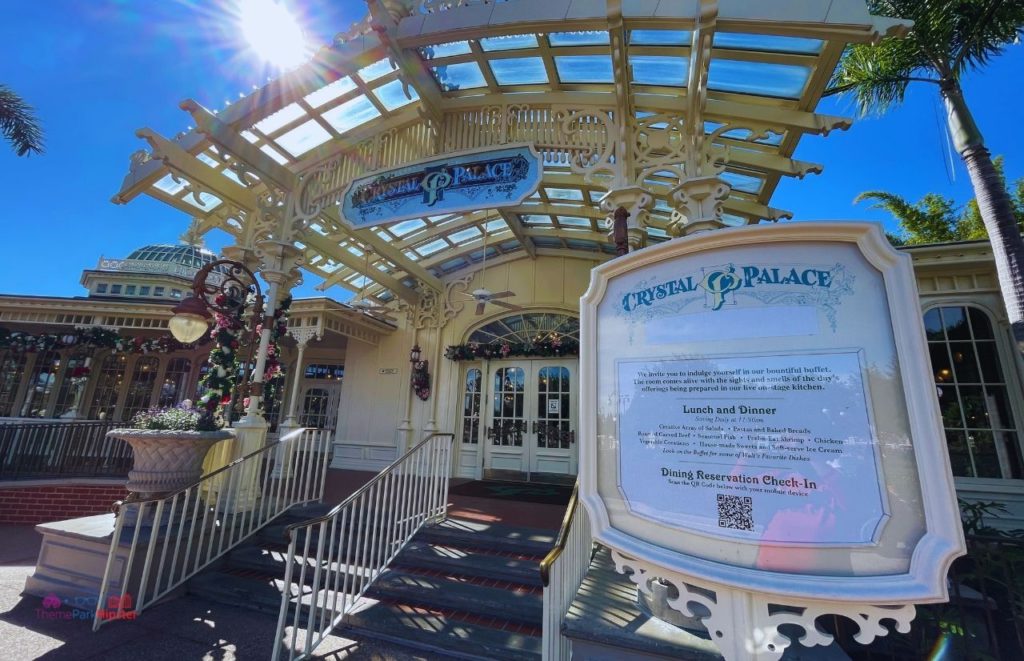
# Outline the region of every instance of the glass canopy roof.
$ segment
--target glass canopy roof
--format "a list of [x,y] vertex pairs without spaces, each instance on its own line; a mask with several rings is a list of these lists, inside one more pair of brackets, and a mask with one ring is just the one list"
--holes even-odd
[[[870,40],[895,27],[868,15],[861,0],[836,0],[830,13],[807,7],[805,17],[789,3],[778,19],[760,3],[741,3],[751,15],[720,15],[712,26],[687,16],[582,16],[575,21],[535,18],[536,0],[509,0],[492,7],[493,16],[481,23],[473,0],[445,3],[406,0],[408,15],[369,17],[319,53],[313,61],[215,114],[217,119],[275,163],[300,176],[332,158],[344,158],[352,178],[374,170],[373,164],[410,162],[453,150],[442,138],[454,116],[490,117],[493,108],[519,104],[539,109],[590,105],[609,108],[611,117],[628,115],[654,139],[670,144],[673,134],[667,116],[689,123],[691,115],[718,147],[728,147],[728,163],[722,177],[733,187],[722,217],[726,224],[739,225],[783,218],[788,214],[769,205],[780,178],[820,171],[820,166],[791,159],[801,136],[849,126],[848,120],[814,114],[814,109],[847,42]],[[598,202],[612,185],[606,172],[585,177],[545,151],[544,184],[517,208],[425,217],[354,233],[328,213],[312,222],[301,247],[307,250],[306,268],[326,281],[384,302],[394,299],[396,283],[415,288],[425,273],[440,279],[471,268],[482,260],[509,255],[563,254],[603,259],[614,252]],[[195,128],[167,142],[149,140],[156,153],[137,157],[115,202],[125,202],[144,192],[203,220],[203,230],[219,227],[240,237],[254,209],[244,206],[267,191],[264,169]],[[668,168],[647,173],[641,182],[656,198],[648,223],[649,242],[666,241],[671,211],[669,196],[678,175]],[[706,33],[712,35],[707,57],[692,49]],[[694,106],[690,87],[695,80],[707,89]]]

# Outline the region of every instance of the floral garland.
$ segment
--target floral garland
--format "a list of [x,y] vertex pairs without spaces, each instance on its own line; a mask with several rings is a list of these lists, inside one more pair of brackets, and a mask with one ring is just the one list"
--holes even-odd
[[556,337],[528,343],[512,343],[504,342],[488,344],[475,343],[448,346],[445,351],[445,357],[454,361],[460,361],[486,359],[504,359],[512,357],[550,357],[575,356],[579,354],[579,344],[577,339]]
[[[182,344],[169,335],[155,338],[130,337],[124,336],[110,329],[101,327],[92,327],[84,329],[76,329],[60,334],[45,334],[35,335],[28,333],[0,328],[0,350],[9,350],[17,352],[40,352],[74,346],[83,346],[110,349],[115,353],[171,353],[176,351],[193,349],[197,344],[205,342],[205,338],[196,343]],[[68,337],[74,338],[70,343],[64,340]]]
[[[216,417],[219,409],[230,404],[238,370],[237,351],[240,345],[239,335],[244,325],[241,315],[231,316],[215,313],[213,328],[210,333],[215,345],[211,351],[207,362],[209,367],[200,384],[203,389],[203,394],[199,400],[199,406],[203,411],[203,420],[210,421]],[[219,306],[224,304],[222,294],[216,302]]]
[[280,302],[274,314],[263,379],[264,383],[264,393],[260,408],[265,413],[274,411],[277,401],[280,397],[284,386],[285,377],[280,362],[280,340],[287,331],[287,327],[292,297],[288,296]]

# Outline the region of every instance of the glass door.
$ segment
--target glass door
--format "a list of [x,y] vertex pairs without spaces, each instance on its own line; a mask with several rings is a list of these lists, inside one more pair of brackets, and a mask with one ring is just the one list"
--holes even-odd
[[506,477],[528,479],[534,474],[573,475],[577,469],[576,431],[577,409],[576,361],[528,361],[491,365],[485,399],[484,470],[496,477],[493,471],[509,471],[520,474]]
[[576,474],[576,424],[577,416],[576,403],[575,363],[537,363],[534,372],[534,411],[536,415],[531,424],[531,435],[533,443],[530,473]]
[[526,400],[527,374],[528,364],[524,365],[507,365],[495,367],[491,370],[491,392],[488,423],[485,432],[487,451],[485,459],[485,469],[508,471],[527,472],[529,467],[529,458],[524,441],[528,428]]

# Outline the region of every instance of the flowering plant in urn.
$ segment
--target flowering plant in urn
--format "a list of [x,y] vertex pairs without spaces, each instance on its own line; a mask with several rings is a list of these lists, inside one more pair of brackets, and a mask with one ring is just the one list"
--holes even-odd
[[125,441],[132,447],[134,460],[126,487],[131,493],[130,500],[138,500],[162,496],[187,487],[200,480],[204,457],[216,443],[231,437],[231,431],[221,429],[222,421],[205,409],[194,408],[191,401],[186,400],[176,407],[142,411],[131,420],[131,428],[110,430],[107,435]]

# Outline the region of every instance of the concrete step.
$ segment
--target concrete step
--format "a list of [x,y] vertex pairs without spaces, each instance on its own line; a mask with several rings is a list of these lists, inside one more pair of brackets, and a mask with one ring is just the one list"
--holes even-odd
[[467,549],[515,554],[540,559],[551,550],[558,532],[545,529],[506,526],[459,519],[448,519],[440,523],[424,527],[415,537],[415,541]]
[[678,628],[641,612],[636,602],[636,588],[627,577],[616,572],[607,549],[603,547],[596,555],[563,623],[565,635],[573,640],[574,652],[580,649],[581,657],[648,659],[684,659],[694,661],[717,661],[722,658],[717,646],[709,638],[706,632],[692,632]]
[[[248,610],[277,615],[281,605],[281,596],[284,584],[282,579],[257,575],[248,575],[225,572],[210,572],[197,577],[189,582],[188,593],[212,601]],[[290,597],[289,616],[293,616],[295,607],[301,607],[303,614],[307,614],[311,603],[322,605],[326,602],[333,603],[338,593],[321,590],[315,594],[306,584],[300,589],[296,583],[292,583],[289,590]]]
[[[286,550],[264,549],[257,546],[242,546],[232,551],[225,561],[223,571],[237,575],[245,575],[284,579],[286,567]],[[327,572],[335,573],[340,571],[349,574],[349,585],[355,575],[366,575],[366,570],[363,566],[349,563],[322,562],[322,573]],[[302,572],[303,562],[297,557],[293,569],[292,580],[298,583],[301,577],[304,584],[311,584],[315,577],[316,563],[315,558],[308,558],[305,563],[306,569],[304,576]],[[322,585],[326,578],[321,576]]]
[[402,552],[392,564],[397,567],[413,567],[434,570],[454,576],[489,578],[538,587],[542,586],[539,571],[540,560],[533,558],[517,558],[464,549],[454,546],[412,541]]
[[[188,585],[189,593],[212,601],[250,610],[276,615],[280,611],[283,581],[281,579],[261,576],[242,576],[221,572],[208,572],[200,575],[191,580]],[[293,594],[297,594],[297,586],[292,585]],[[304,589],[303,594],[308,593],[308,589]]]
[[484,585],[442,576],[434,576],[398,570],[388,570],[376,581],[367,594],[370,598],[433,609],[446,609],[503,619],[540,628],[543,615],[542,591],[531,587],[491,581],[485,581],[491,585]]
[[463,613],[425,609],[404,605],[369,601],[371,605],[351,615],[345,628],[363,635],[457,658],[487,661],[540,661],[542,645],[540,630],[510,623],[494,622],[489,618]]

